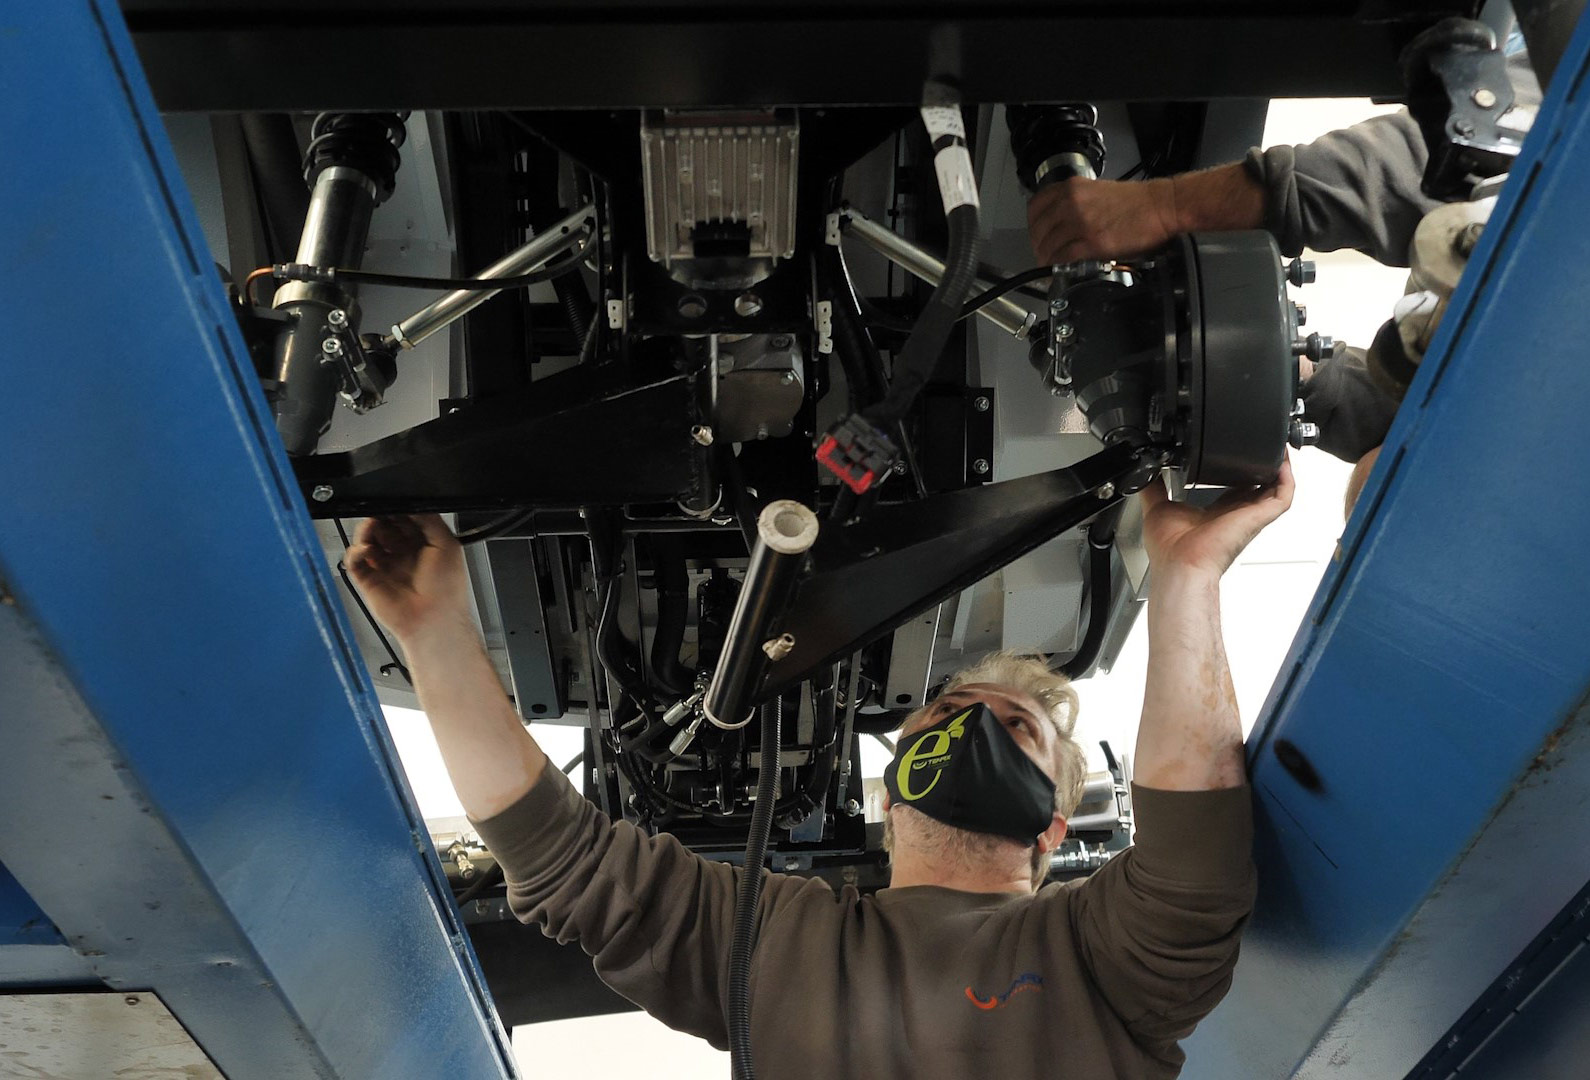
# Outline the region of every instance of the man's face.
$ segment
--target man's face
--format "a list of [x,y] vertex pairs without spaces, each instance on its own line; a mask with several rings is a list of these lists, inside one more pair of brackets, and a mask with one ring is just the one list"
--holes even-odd
[[963,685],[943,694],[928,707],[915,714],[901,729],[900,739],[948,718],[955,712],[975,704],[984,704],[992,711],[1027,756],[1052,780],[1057,781],[1055,754],[1056,730],[1040,703],[1031,695],[995,684],[974,683]]

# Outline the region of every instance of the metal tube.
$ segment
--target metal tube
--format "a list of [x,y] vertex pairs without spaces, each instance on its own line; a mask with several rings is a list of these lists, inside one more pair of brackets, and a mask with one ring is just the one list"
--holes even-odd
[[[592,209],[587,205],[549,227],[525,244],[474,276],[482,278],[508,277],[531,272],[556,254],[578,242],[580,229],[591,219]],[[455,321],[500,291],[491,289],[464,289],[452,292],[427,305],[394,326],[391,332],[393,340],[403,348],[412,348],[427,337]]]
[[[848,223],[845,231],[906,271],[936,286],[944,274],[945,266],[943,262],[892,231],[876,223],[854,210],[847,211]],[[977,314],[994,323],[1016,338],[1026,340],[1037,319],[1036,315],[1008,298],[1002,297],[979,309]],[[986,287],[994,284],[978,278],[979,287]]]
[[727,632],[723,650],[701,706],[706,719],[724,730],[742,727],[751,719],[752,700],[769,662],[777,663],[793,648],[793,638],[771,633],[777,619],[781,618],[804,560],[819,532],[818,519],[811,509],[793,500],[779,500],[768,504],[757,517],[758,536]]

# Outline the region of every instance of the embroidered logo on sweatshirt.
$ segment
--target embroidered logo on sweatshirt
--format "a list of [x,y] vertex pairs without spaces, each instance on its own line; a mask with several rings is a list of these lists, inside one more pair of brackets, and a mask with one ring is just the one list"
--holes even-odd
[[966,996],[976,1008],[987,1011],[1002,1007],[1015,995],[1024,991],[1042,991],[1043,979],[1038,973],[1026,972],[1019,975],[1004,992],[985,998],[975,992],[971,986],[964,987]]

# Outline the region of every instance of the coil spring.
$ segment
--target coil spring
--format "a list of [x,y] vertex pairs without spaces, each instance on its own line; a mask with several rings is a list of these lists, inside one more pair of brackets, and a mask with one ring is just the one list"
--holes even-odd
[[383,202],[393,193],[396,173],[400,163],[399,149],[405,140],[408,112],[327,112],[316,115],[311,128],[311,138],[303,159],[305,183],[312,187],[321,171],[334,166],[351,167],[365,174],[374,182],[378,190],[377,203]]
[[1057,104],[1007,105],[1007,121],[1010,131],[1012,148],[1017,160],[1019,180],[1031,191],[1039,185],[1034,175],[1041,164],[1059,154],[1077,153],[1092,163],[1095,176],[1102,175],[1105,161],[1105,144],[1097,123],[1097,109],[1089,103],[1061,103]]

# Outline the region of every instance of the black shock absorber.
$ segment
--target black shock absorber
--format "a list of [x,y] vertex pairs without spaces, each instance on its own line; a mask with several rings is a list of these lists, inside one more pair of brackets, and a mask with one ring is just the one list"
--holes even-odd
[[1007,105],[1006,113],[1012,147],[1017,163],[1019,180],[1029,192],[1073,176],[1095,179],[1102,174],[1105,161],[1105,144],[1097,125],[1097,109],[1089,103]]
[[[322,113],[315,118],[304,160],[304,177],[311,190],[311,199],[295,262],[314,266],[357,269],[360,265],[373,211],[393,193],[406,114],[375,112],[371,113]],[[326,342],[337,339],[336,349],[358,323],[353,295],[341,286],[318,282],[290,281],[277,290],[272,306],[292,316],[278,336],[272,400],[277,427],[289,454],[311,454],[330,425],[343,374]]]

